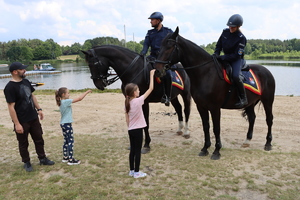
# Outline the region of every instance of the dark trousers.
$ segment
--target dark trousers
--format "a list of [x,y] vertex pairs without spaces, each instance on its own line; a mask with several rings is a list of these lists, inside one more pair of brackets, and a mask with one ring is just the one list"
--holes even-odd
[[242,59],[239,59],[231,62],[230,63],[232,67],[232,78],[235,83],[235,84],[239,84],[238,83],[240,79],[239,77],[241,70]]
[[130,130],[128,131],[130,142],[130,149],[129,158],[130,170],[134,170],[135,172],[139,172],[141,157],[141,151],[143,139],[143,130],[141,127],[140,129],[136,129]]
[[67,123],[59,125],[61,126],[64,138],[63,149],[63,155],[64,157],[69,159],[73,159],[73,153],[74,141],[73,132],[72,123]]
[[164,91],[168,98],[172,97],[171,96],[171,87],[172,81],[171,70],[167,70],[166,73],[167,74],[163,77],[161,79],[163,83],[164,87]]
[[44,141],[42,135],[43,133],[39,118],[35,118],[37,119],[24,123],[21,123],[22,126],[24,130],[23,134],[16,133],[16,135],[18,142],[19,148],[19,152],[24,163],[30,161],[30,158],[28,148],[29,144],[28,139],[28,135],[30,134],[35,146],[35,149],[39,159],[43,159],[46,155],[45,156],[44,145]]

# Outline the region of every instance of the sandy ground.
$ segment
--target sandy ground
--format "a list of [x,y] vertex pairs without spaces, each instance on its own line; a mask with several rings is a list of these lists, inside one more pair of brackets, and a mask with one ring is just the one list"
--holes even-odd
[[[124,98],[122,94],[114,93],[90,93],[83,101],[73,104],[73,113],[74,121],[73,126],[75,133],[82,134],[102,134],[105,136],[122,137],[127,136],[127,132],[123,110],[124,102]],[[152,143],[163,143],[172,146],[184,141],[189,140],[199,144],[199,152],[203,145],[203,134],[201,120],[193,101],[191,108],[191,114],[189,123],[191,136],[188,140],[175,134],[178,127],[177,117],[172,106],[168,107],[160,103],[154,103],[150,104],[150,134],[152,139]],[[276,96],[273,109],[274,118],[273,129],[273,151],[291,152],[300,150],[300,97]],[[237,110],[222,110],[221,121],[221,137],[224,148],[239,148],[246,138],[246,134],[248,127],[248,122],[241,115],[241,111]],[[61,130],[59,125],[60,115],[54,99],[54,95],[36,95],[45,115],[45,119],[41,121],[45,134],[57,135],[61,138]],[[257,117],[254,129],[254,135],[249,148],[254,149],[263,149],[266,141],[267,126],[265,122],[265,114],[262,106],[256,106],[256,113]],[[0,91],[0,110],[1,114],[0,119],[0,125],[7,128],[12,128],[12,123],[8,111],[3,91]],[[80,95],[71,93],[71,98]],[[213,146],[214,146],[214,136],[211,134]]]

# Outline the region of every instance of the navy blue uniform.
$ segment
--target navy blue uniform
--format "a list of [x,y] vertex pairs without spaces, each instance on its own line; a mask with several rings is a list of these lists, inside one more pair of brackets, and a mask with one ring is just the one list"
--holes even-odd
[[147,52],[149,47],[151,47],[151,50],[150,55],[153,57],[157,58],[160,48],[162,41],[169,33],[173,33],[173,31],[169,28],[162,26],[163,27],[159,30],[155,29],[148,30],[147,34],[146,34],[144,42],[143,49],[141,53],[145,55]]
[[216,45],[215,54],[220,55],[220,53],[223,49],[224,55],[220,56],[221,60],[227,61],[231,64],[233,72],[232,71],[233,79],[238,82],[239,75],[241,68],[242,60],[244,56],[244,49],[246,45],[247,41],[246,37],[238,30],[236,32],[232,33],[230,31],[227,27],[226,29],[224,29]]

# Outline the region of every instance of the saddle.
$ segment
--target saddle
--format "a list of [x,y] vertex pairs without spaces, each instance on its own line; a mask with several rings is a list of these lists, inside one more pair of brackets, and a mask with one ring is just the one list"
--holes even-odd
[[[229,62],[225,61],[222,61],[222,65],[224,70],[225,70],[226,74],[229,78],[229,79],[232,83],[232,67]],[[249,65],[246,64],[246,60],[241,60],[243,61],[240,74],[240,79],[243,81],[245,78],[243,72],[244,71],[249,71],[250,69]]]

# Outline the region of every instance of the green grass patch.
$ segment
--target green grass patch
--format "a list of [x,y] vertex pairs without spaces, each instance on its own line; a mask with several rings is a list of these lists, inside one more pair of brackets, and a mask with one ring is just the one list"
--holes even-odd
[[147,178],[137,179],[128,176],[129,167],[128,162],[128,139],[126,134],[120,138],[109,137],[105,132],[97,135],[85,135],[77,134],[75,148],[76,158],[80,159],[82,163],[77,166],[69,166],[61,161],[62,138],[52,136],[48,134],[44,136],[46,148],[50,158],[57,163],[53,166],[40,166],[34,152],[34,145],[30,143],[30,150],[34,171],[29,173],[24,170],[17,149],[17,142],[10,130],[0,127],[2,149],[0,163],[0,199],[110,199],[114,200],[127,199],[179,199],[222,199],[227,200],[243,199],[247,197],[254,199],[298,199],[300,190],[299,153],[289,153],[267,152],[260,150],[230,149],[226,148],[222,149],[222,158],[216,162],[207,157],[199,157],[198,154],[200,150],[199,146],[193,143],[183,142],[174,147],[163,143],[153,143],[151,153],[142,155],[141,170],[148,174]]

